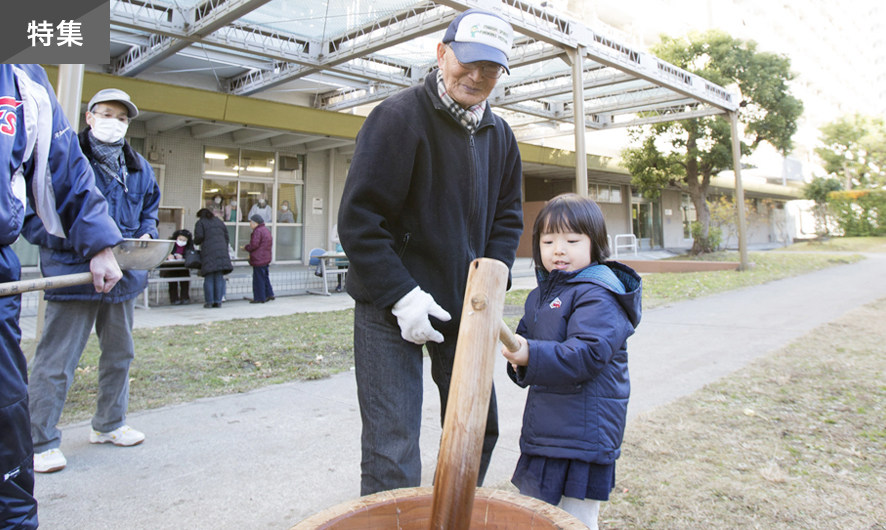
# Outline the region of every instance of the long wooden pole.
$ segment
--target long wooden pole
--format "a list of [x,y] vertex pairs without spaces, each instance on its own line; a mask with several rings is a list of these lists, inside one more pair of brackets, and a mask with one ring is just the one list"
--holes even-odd
[[508,272],[507,266],[496,260],[480,258],[471,262],[458,337],[436,474],[430,524],[430,530],[465,530],[469,528],[479,472],[481,454],[492,387],[493,371],[497,354],[496,345],[501,332],[501,323]]
[[46,290],[92,283],[93,279],[91,272],[84,272],[74,274],[50,277],[37,278],[29,280],[22,280],[12,282],[0,283],[0,297],[13,295],[40,290]]

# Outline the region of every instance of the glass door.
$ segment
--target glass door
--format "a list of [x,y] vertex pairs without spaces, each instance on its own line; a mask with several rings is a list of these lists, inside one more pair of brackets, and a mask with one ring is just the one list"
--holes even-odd
[[663,240],[662,235],[662,226],[660,205],[658,203],[646,202],[632,204],[632,223],[633,233],[637,236],[640,250],[649,250],[662,247]]

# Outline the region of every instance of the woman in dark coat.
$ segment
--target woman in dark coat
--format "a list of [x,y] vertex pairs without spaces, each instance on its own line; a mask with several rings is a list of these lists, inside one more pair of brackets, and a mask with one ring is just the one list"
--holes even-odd
[[194,242],[200,246],[201,256],[201,265],[200,274],[204,279],[204,286],[205,308],[213,307],[220,308],[225,290],[225,282],[224,275],[230,273],[233,269],[228,251],[229,237],[227,226],[208,209],[204,208],[197,212],[198,220],[195,226]]

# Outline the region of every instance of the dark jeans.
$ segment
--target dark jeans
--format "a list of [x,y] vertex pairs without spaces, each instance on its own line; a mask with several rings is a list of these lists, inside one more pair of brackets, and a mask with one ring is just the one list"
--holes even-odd
[[[361,496],[398,488],[419,486],[421,478],[421,463],[419,443],[423,389],[422,373],[423,355],[421,346],[403,340],[395,318],[388,310],[379,310],[370,304],[357,302],[355,306],[354,342],[356,379],[362,422]],[[441,426],[444,420],[456,346],[457,333],[446,337],[442,344],[430,342],[426,345],[430,356],[432,377],[438,388],[441,402]],[[479,470],[478,485],[482,485],[498,435],[497,405],[493,386]]]
[[262,302],[266,301],[268,298],[275,297],[269,278],[269,268],[268,264],[263,266],[253,266],[253,298],[255,301]]
[[225,281],[224,274],[220,271],[218,272],[209,273],[204,276],[204,293],[205,303],[221,303],[225,293]]

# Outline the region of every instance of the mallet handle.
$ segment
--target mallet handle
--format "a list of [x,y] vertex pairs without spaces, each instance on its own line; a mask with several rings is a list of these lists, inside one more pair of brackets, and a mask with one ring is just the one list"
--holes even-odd
[[518,351],[520,348],[520,344],[517,340],[514,334],[503,320],[500,323],[500,340],[509,351],[514,352]]
[[0,297],[14,295],[37,290],[45,290],[78,285],[88,284],[93,282],[93,276],[91,272],[81,273],[17,281],[13,282],[0,283]]

